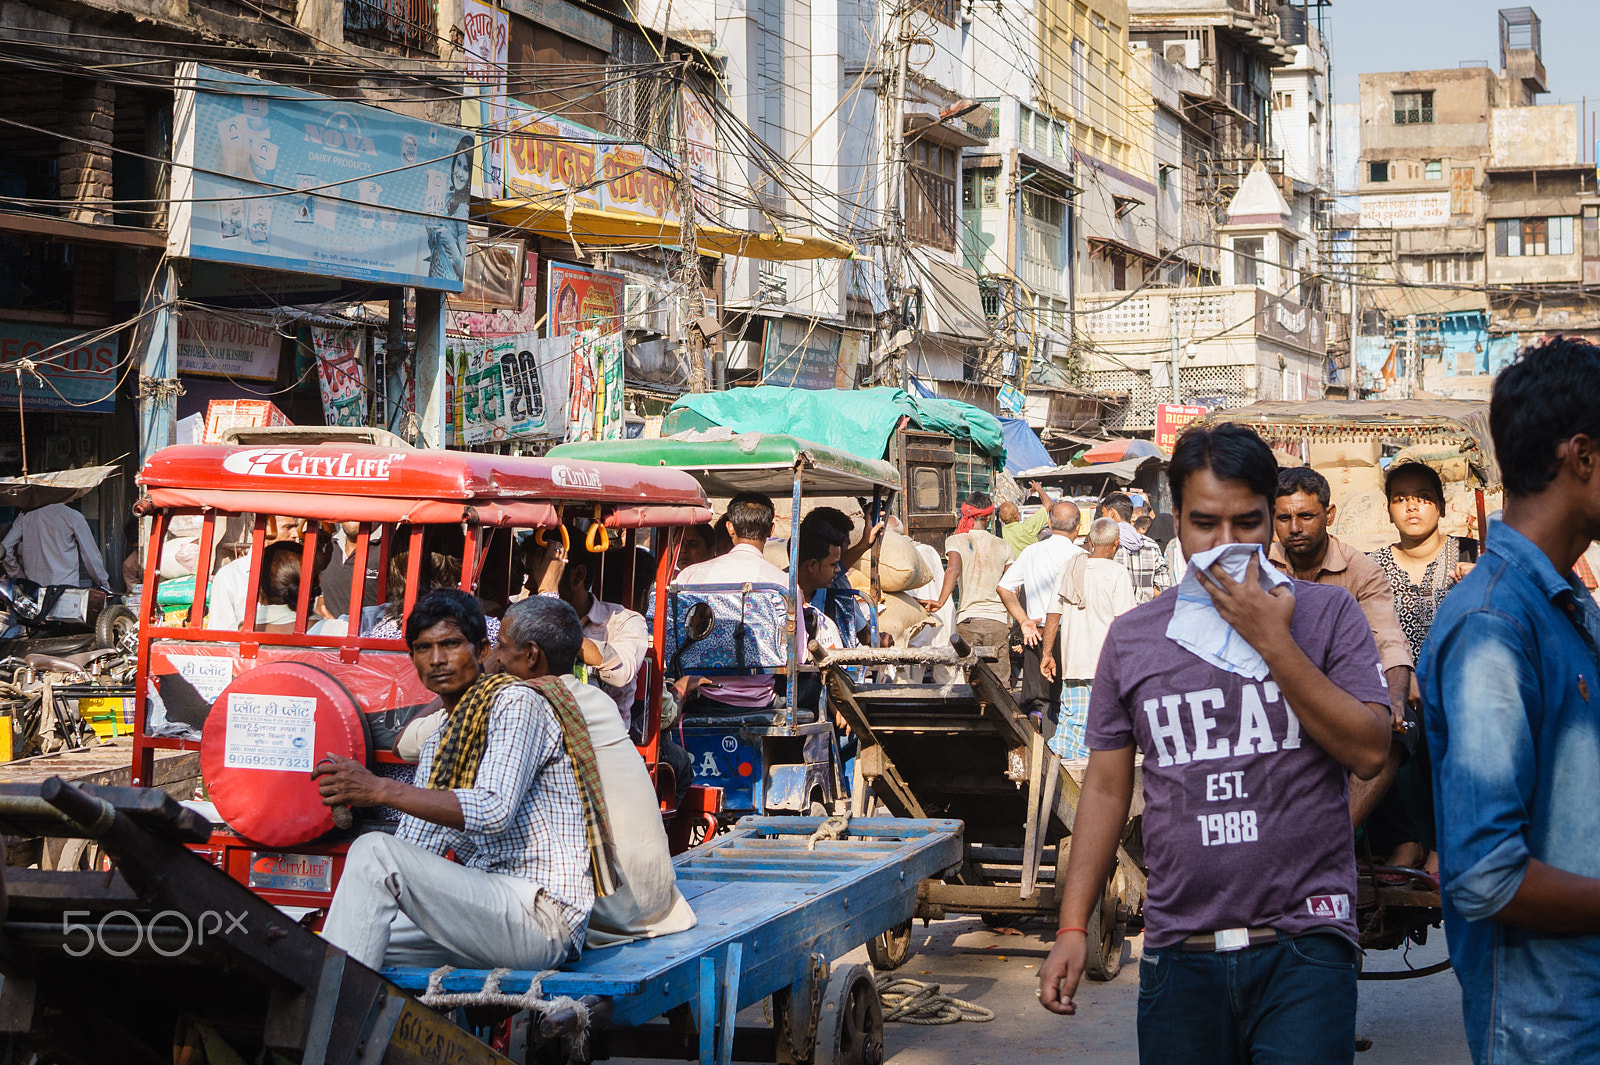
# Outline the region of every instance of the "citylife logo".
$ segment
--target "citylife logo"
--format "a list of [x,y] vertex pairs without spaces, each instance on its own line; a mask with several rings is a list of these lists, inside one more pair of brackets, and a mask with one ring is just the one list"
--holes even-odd
[[593,470],[569,467],[565,465],[555,465],[551,472],[552,483],[557,487],[593,490],[602,490],[604,485],[599,473]]
[[302,448],[264,447],[243,449],[225,456],[222,465],[227,472],[247,476],[309,478],[373,481],[391,480],[393,465],[401,460],[402,456],[357,457],[348,453],[322,454],[309,454]]
[[[117,958],[129,956],[147,942],[151,950],[164,958],[178,957],[194,946],[203,945],[208,935],[214,938],[236,932],[249,935],[244,923],[245,914],[205,911],[193,922],[186,914],[173,910],[161,911],[145,921],[129,911],[114,910],[104,914],[96,924],[74,923],[74,917],[91,917],[91,911],[64,911],[62,933],[64,938],[63,949],[70,957],[81,958],[95,951]],[[77,932],[85,936],[80,947],[69,939]],[[123,949],[113,949],[111,942],[126,943],[129,936],[133,941]],[[183,937],[181,944],[174,946],[181,931]],[[108,925],[115,917],[123,920]]]

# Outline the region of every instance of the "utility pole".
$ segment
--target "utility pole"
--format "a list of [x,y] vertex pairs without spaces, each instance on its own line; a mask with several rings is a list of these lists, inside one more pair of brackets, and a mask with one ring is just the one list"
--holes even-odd
[[680,260],[680,280],[684,290],[679,324],[680,341],[687,345],[689,356],[689,390],[693,393],[708,392],[704,352],[704,339],[696,324],[704,313],[704,306],[695,214],[695,194],[691,161],[688,146],[685,97],[690,59],[684,56],[682,70],[674,77],[675,99],[672,105],[677,116],[676,145],[680,165],[678,179],[681,253]]
[[1169,291],[1168,299],[1169,311],[1170,345],[1170,379],[1171,402],[1176,405],[1182,403],[1179,377],[1180,365],[1179,311],[1177,301]]
[[[886,352],[899,324],[909,328],[911,323],[901,321],[904,293],[903,277],[906,236],[905,153],[904,116],[910,44],[907,34],[911,0],[896,0],[900,6],[894,11],[892,36],[886,36],[885,47],[892,45],[895,51],[893,80],[886,101],[887,146],[886,171],[886,203],[885,288],[891,309],[880,332],[880,349]],[[899,362],[898,383],[903,389],[910,385],[903,347],[895,357]]]

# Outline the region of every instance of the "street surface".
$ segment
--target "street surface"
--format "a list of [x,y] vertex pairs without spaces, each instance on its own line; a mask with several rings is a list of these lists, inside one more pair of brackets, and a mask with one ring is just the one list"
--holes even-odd
[[[1079,1011],[1075,1017],[1055,1017],[1036,1005],[1036,970],[1049,950],[1032,924],[1022,936],[998,935],[974,918],[957,918],[914,928],[915,954],[897,974],[937,984],[949,994],[980,1004],[996,1013],[993,1022],[927,1026],[896,1023],[885,1026],[888,1065],[984,1065],[1041,1058],[1093,1065],[1122,1065],[1138,1061],[1135,1031],[1140,939],[1130,941],[1122,973],[1111,983],[1084,982],[1077,995]],[[1357,1065],[1397,1065],[1425,1061],[1433,1065],[1470,1065],[1461,1019],[1459,986],[1452,972],[1412,980],[1361,982],[1358,1032],[1374,1040],[1372,1049],[1356,1056]],[[1411,965],[1418,968],[1445,957],[1443,929],[1431,929],[1428,945],[1411,950]],[[1404,968],[1399,950],[1369,954],[1365,965],[1371,970]],[[864,948],[847,956],[846,960],[868,963]]]

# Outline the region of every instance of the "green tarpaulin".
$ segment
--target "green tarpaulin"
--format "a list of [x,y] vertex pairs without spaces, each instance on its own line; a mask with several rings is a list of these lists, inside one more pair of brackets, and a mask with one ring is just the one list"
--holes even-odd
[[900,388],[880,387],[858,390],[818,390],[762,386],[720,392],[683,395],[669,408],[663,434],[712,425],[726,426],[738,432],[782,433],[828,445],[865,458],[883,459],[891,434],[903,415],[923,429],[971,440],[977,448],[1001,462],[1006,454],[1002,427],[995,417],[971,405],[956,401],[913,397]]

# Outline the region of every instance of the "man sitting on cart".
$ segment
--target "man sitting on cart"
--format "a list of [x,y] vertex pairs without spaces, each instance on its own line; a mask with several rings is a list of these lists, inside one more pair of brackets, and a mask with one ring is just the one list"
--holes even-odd
[[[766,584],[788,587],[790,575],[767,560],[762,552],[772,533],[776,511],[770,498],[760,493],[746,492],[733,496],[724,515],[734,546],[726,553],[680,571],[675,582],[682,588],[712,585]],[[690,679],[686,696],[685,713],[746,714],[769,708],[774,704],[775,677],[769,674]],[[807,645],[803,616],[798,621],[801,647]]]
[[397,965],[547,970],[579,955],[595,895],[586,822],[589,818],[560,721],[546,699],[511,675],[485,675],[481,663],[490,648],[484,616],[476,599],[458,590],[437,590],[420,599],[406,620],[405,639],[422,683],[443,700],[447,724],[425,742],[412,785],[377,776],[357,761],[331,756],[316,767],[324,803],[335,806],[390,806],[403,814],[395,835],[368,831],[352,843],[324,928],[324,937],[370,968]]

